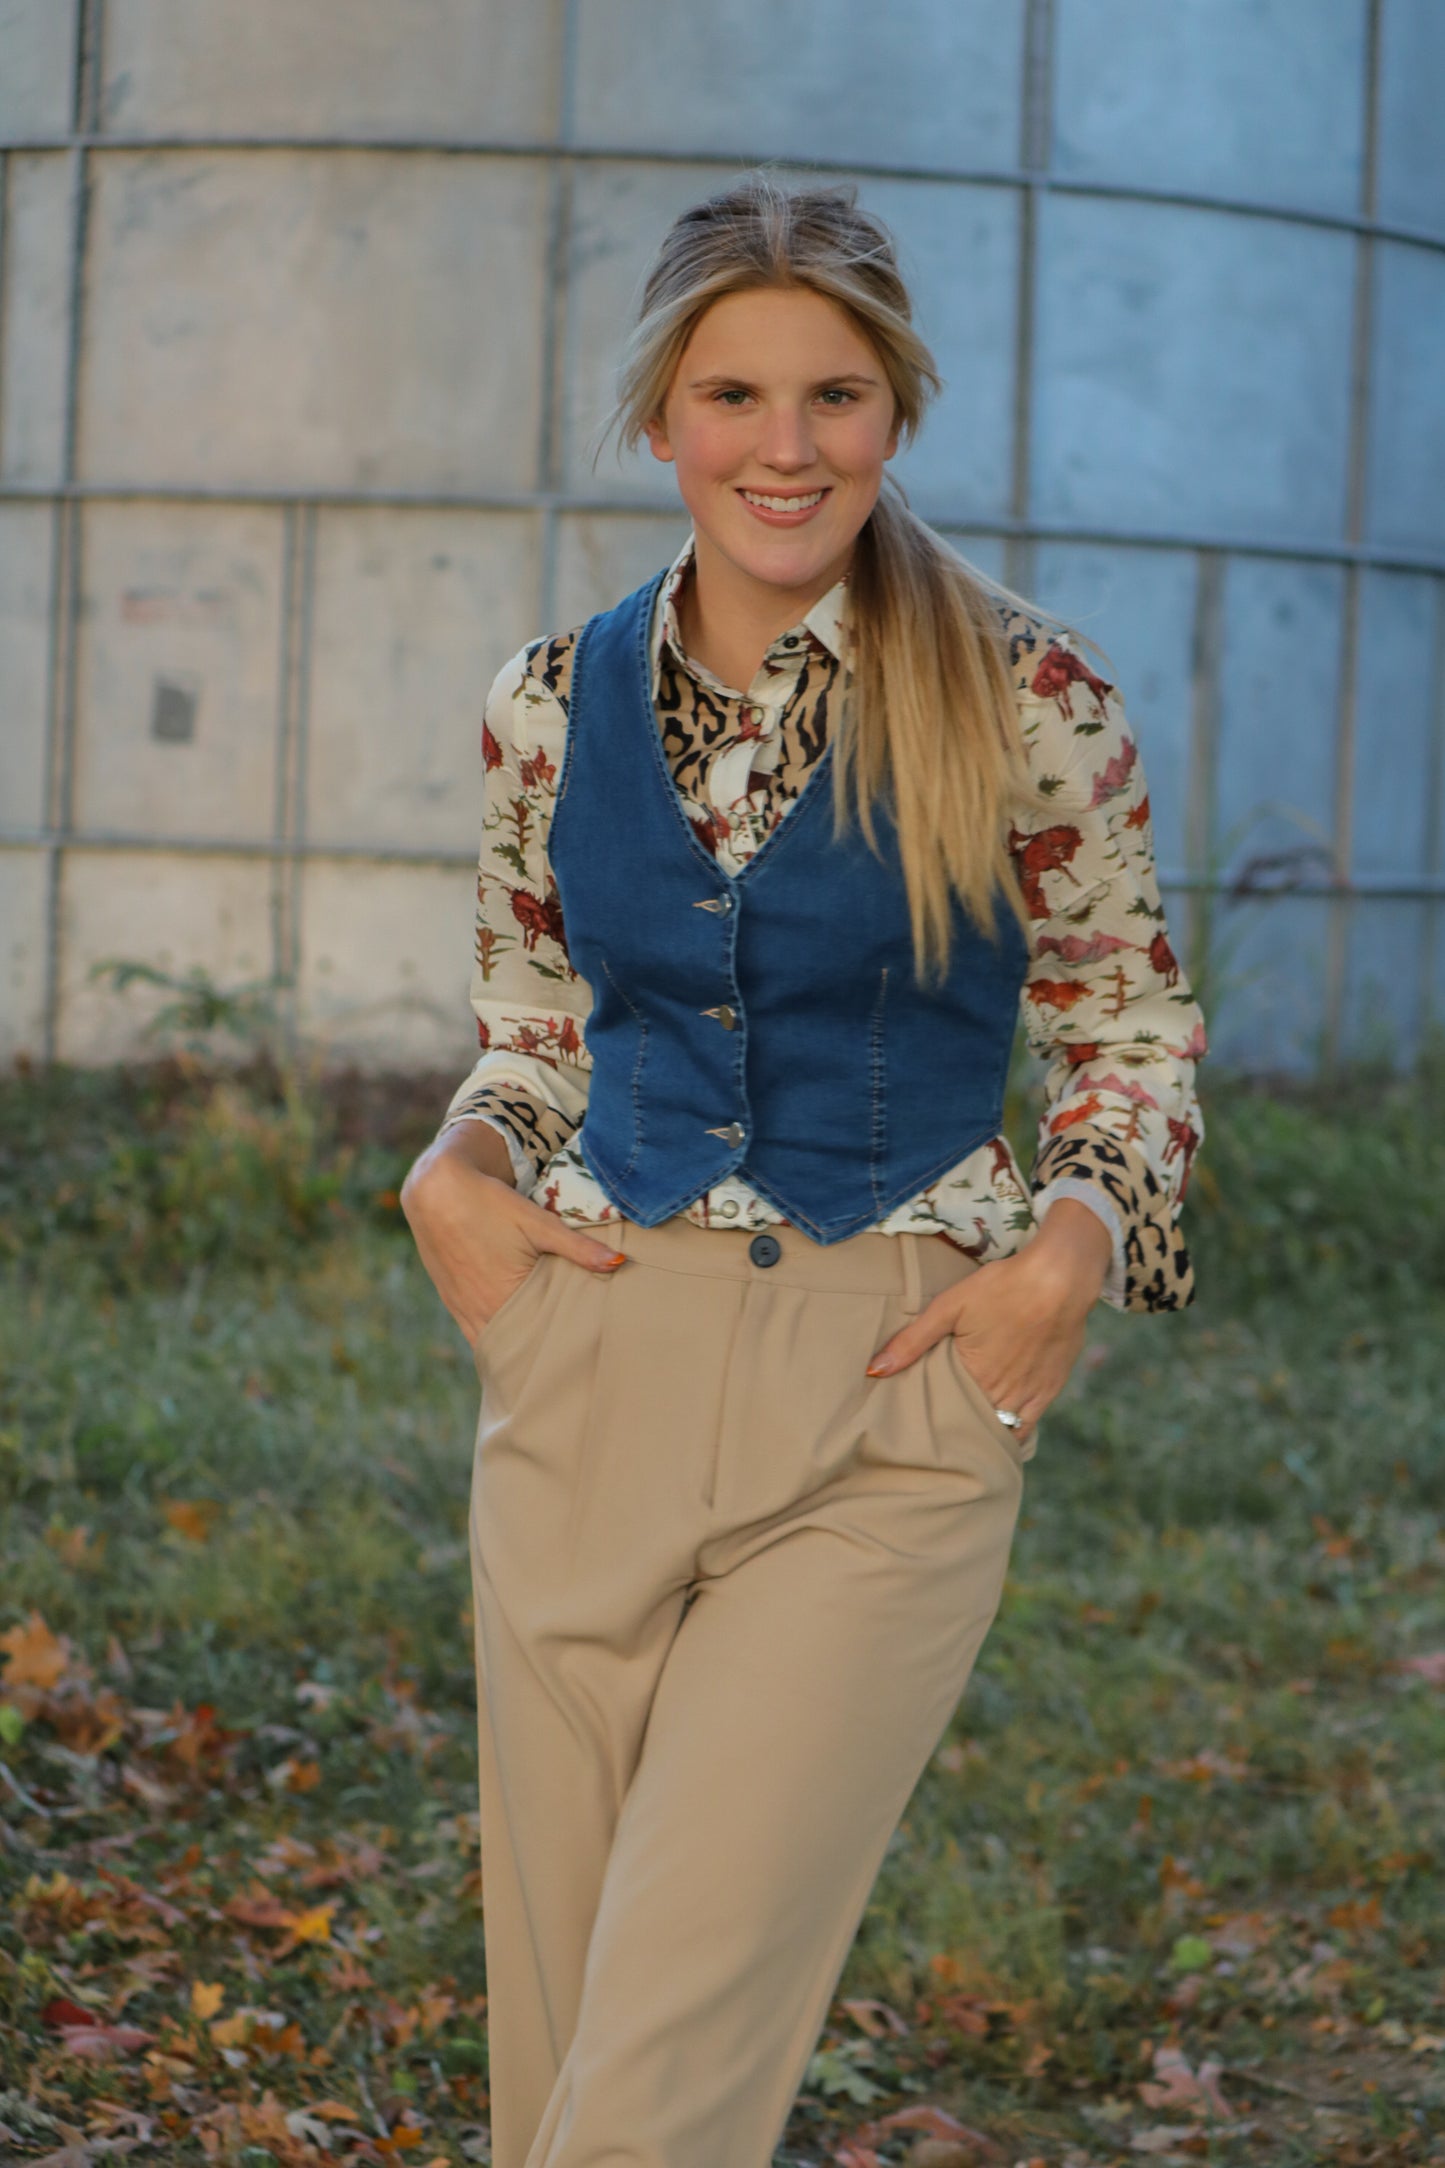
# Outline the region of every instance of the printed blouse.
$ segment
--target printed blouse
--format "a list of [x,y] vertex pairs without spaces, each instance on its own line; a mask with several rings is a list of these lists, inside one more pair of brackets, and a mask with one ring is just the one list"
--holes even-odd
[[[1202,1017],[1170,944],[1157,886],[1144,767],[1117,688],[1091,669],[1067,633],[1050,637],[1039,620],[1004,612],[1026,754],[1046,809],[1016,817],[1009,843],[1031,925],[1030,959],[1020,1003],[1028,1045],[1044,1069],[1037,1152],[1027,1181],[1005,1137],[993,1139],[878,1223],[878,1232],[941,1232],[979,1262],[1017,1252],[1060,1196],[1084,1201],[1109,1227],[1115,1252],[1101,1298],[1118,1309],[1175,1309],[1193,1299],[1193,1270],[1178,1215],[1202,1129],[1194,1066],[1206,1050]],[[571,966],[548,846],[577,631],[532,641],[497,674],[486,704],[482,735],[485,783],[471,996],[481,1051],[441,1124],[483,1119],[503,1135],[519,1191],[569,1222],[592,1228],[618,1216],[577,1147],[591,1070],[584,1032],[592,991]],[[677,605],[694,560],[691,537],[661,586],[650,639],[654,707],[667,762],[700,840],[734,874],[798,799],[834,727],[848,681],[847,583],[842,580],[771,645],[745,693],[726,685],[685,651]],[[733,1174],[686,1207],[685,1217],[706,1227],[762,1229],[782,1216]]]

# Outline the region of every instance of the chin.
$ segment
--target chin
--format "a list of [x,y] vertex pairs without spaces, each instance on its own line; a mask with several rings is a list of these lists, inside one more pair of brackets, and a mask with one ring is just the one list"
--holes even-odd
[[751,577],[767,584],[785,588],[800,587],[813,581],[842,554],[844,546],[836,537],[804,537],[802,530],[792,534],[779,534],[774,537],[748,535],[739,539],[737,548],[729,548],[728,554]]

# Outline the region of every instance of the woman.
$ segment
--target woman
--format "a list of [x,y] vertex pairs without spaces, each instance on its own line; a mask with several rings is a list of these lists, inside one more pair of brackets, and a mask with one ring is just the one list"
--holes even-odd
[[[501,2168],[570,2168],[620,2158],[681,2168],[764,2168],[784,2124],[892,1831],[953,1710],[997,1606],[1036,1423],[1069,1377],[1092,1306],[1177,1308],[1192,1290],[1175,1214],[1200,1128],[1192,1084],[1201,1020],[1169,947],[1153,873],[1147,796],[1120,698],[1055,620],[973,571],[910,513],[884,468],[939,386],[885,232],[844,187],[784,188],[757,174],[684,214],[661,243],[622,373],[622,434],[673,465],[694,532],[670,570],[577,632],[529,644],[492,686],[473,998],[484,1052],[403,1192],[423,1262],[475,1352],[483,1387],[472,1509],[494,2157]],[[1019,1009],[1048,1070],[1040,1154],[1026,1184],[1000,1134],[1002,1089]]]

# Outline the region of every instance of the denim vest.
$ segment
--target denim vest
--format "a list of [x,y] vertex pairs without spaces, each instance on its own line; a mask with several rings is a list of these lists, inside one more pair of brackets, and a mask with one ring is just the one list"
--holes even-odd
[[910,922],[895,830],[885,805],[874,813],[881,863],[853,823],[834,839],[830,743],[798,797],[737,876],[728,875],[699,840],[667,765],[651,697],[650,630],[662,575],[584,626],[575,649],[568,726],[548,846],[572,963],[594,993],[584,1038],[593,1064],[587,1112],[578,1139],[583,1159],[619,1212],[647,1227],[678,1213],[724,1177],[735,1174],[820,1245],[869,1228],[1000,1131],[1004,1086],[1027,959],[1026,940],[1005,903],[991,942],[955,904],[951,964],[945,980],[923,989],[913,974]]

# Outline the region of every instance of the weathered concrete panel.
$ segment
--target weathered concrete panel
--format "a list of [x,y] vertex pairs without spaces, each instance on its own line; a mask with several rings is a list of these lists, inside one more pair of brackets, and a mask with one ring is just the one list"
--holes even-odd
[[687,538],[691,522],[681,508],[674,514],[567,513],[559,522],[556,580],[556,630],[581,624],[589,615],[611,606],[673,560]]
[[392,0],[207,0],[108,0],[105,40],[104,125],[125,134],[360,135],[376,138],[513,142],[546,140],[555,133],[560,8],[551,0],[428,0],[427,6],[400,8]]
[[[916,299],[920,328],[933,345],[948,386],[916,449],[896,461],[899,478],[917,493],[919,508],[987,514],[1006,502],[1010,456],[1017,206],[1009,191],[950,184],[869,181],[859,193],[893,228]],[[565,348],[564,445],[567,486],[582,493],[612,491],[653,503],[676,502],[672,471],[643,450],[618,466],[613,446],[593,471],[590,443],[612,400],[616,365],[645,266],[671,220],[684,208],[728,182],[726,168],[621,165],[586,167],[576,177]]]
[[72,118],[76,0],[0,0],[0,143],[67,133]]
[[20,1055],[38,1056],[43,1050],[46,970],[46,928],[48,881],[48,854],[40,849],[0,849],[0,1061],[9,1061]]
[[476,1055],[475,1026],[468,1003],[473,936],[474,880],[469,871],[397,866],[359,867],[349,862],[308,863],[303,876],[301,997],[306,1037],[329,1055],[384,1069],[455,1066],[459,1078]]
[[1381,134],[1378,187],[1380,217],[1445,234],[1445,129],[1441,123],[1442,88],[1445,84],[1445,10],[1438,0],[1389,0],[1384,10],[1381,63]]
[[480,829],[482,778],[480,739],[485,696],[496,669],[529,638],[539,634],[539,523],[529,514],[486,516],[459,512],[339,510],[322,513],[318,538],[307,788],[307,838],[320,843],[391,843],[417,848],[475,848]]
[[711,6],[678,6],[675,0],[591,0],[578,13],[576,136],[583,143],[622,149],[765,157],[856,159],[885,164],[1009,167],[1017,163],[1024,0],[977,0],[940,6],[933,0],[896,0],[885,10],[870,0],[715,0]]
[[169,996],[136,983],[121,994],[88,973],[95,962],[112,959],[141,960],[174,976],[202,968],[225,990],[268,977],[272,967],[270,943],[271,869],[261,860],[80,850],[67,853],[62,884],[61,989],[59,1048],[61,1059],[93,1066],[155,1050],[142,1036],[144,1025]]
[[567,272],[567,300],[563,343],[562,440],[564,486],[579,493],[626,497],[672,509],[678,502],[671,467],[655,461],[644,443],[637,454],[622,453],[614,436],[593,468],[593,440],[613,400],[617,362],[647,262],[673,217],[732,178],[730,170],[705,166],[618,164],[580,166],[574,178]]
[[1347,939],[1342,1030],[1344,1054],[1398,1066],[1415,1058],[1420,1050],[1424,993],[1424,938],[1428,906],[1412,902],[1360,899],[1352,905]]
[[1419,877],[1430,871],[1428,852],[1433,823],[1428,789],[1422,787],[1430,773],[1436,664],[1437,582],[1428,577],[1368,571],[1362,577],[1353,782],[1352,873],[1381,878]]
[[1055,545],[1039,545],[1035,586],[1040,602],[1106,649],[1115,669],[1101,668],[1118,686],[1139,743],[1149,786],[1157,862],[1162,873],[1186,871],[1186,824],[1191,742],[1193,618],[1196,582],[1195,559],[1184,552]]
[[84,603],[79,649],[74,821],[82,831],[264,842],[273,832],[281,628],[282,514],[261,507],[92,503],[84,511],[82,556]]
[[1216,1073],[1227,1068],[1299,1076],[1318,1071],[1328,976],[1329,905],[1321,899],[1277,898],[1218,904],[1215,911],[1209,1026],[1211,1065]]
[[961,184],[925,184],[869,180],[860,186],[861,200],[885,220],[897,238],[901,263],[914,299],[916,323],[933,350],[946,386],[914,447],[898,454],[893,467],[920,513],[985,517],[1007,510],[1012,456],[1019,200],[1015,192]]
[[1346,234],[1165,206],[1059,198],[1046,201],[1041,216],[1036,431],[1032,466],[1034,507],[1045,517],[1284,540],[1338,537],[1344,519],[1353,244]]
[[1359,208],[1362,170],[1366,0],[1190,0],[1057,0],[1054,77],[1054,168],[1061,176],[1200,193],[1348,213]]
[[54,513],[50,505],[0,504],[0,827],[9,831],[40,828],[45,819],[48,667],[50,642],[49,620]]
[[53,483],[61,477],[64,452],[67,344],[75,166],[69,153],[12,154],[7,162],[5,238],[0,295],[0,476],[13,483]]
[[941,525],[939,530],[958,552],[979,571],[996,580],[1006,581],[1007,553],[1004,541],[999,537]]
[[1376,254],[1376,311],[1371,399],[1368,507],[1368,533],[1374,542],[1438,552],[1445,547],[1445,399],[1442,395],[1442,358],[1445,354],[1445,257],[1413,246],[1381,245]]
[[[1335,768],[1333,745],[1341,661],[1343,574],[1339,567],[1237,557],[1227,565],[1220,684],[1221,711],[1216,752],[1216,847],[1229,876],[1266,854],[1329,851],[1333,828]],[[1307,859],[1304,869],[1315,879],[1328,872],[1328,857]]]
[[523,491],[536,481],[546,173],[536,161],[353,153],[108,154],[96,167],[81,468],[88,479],[305,487]]

